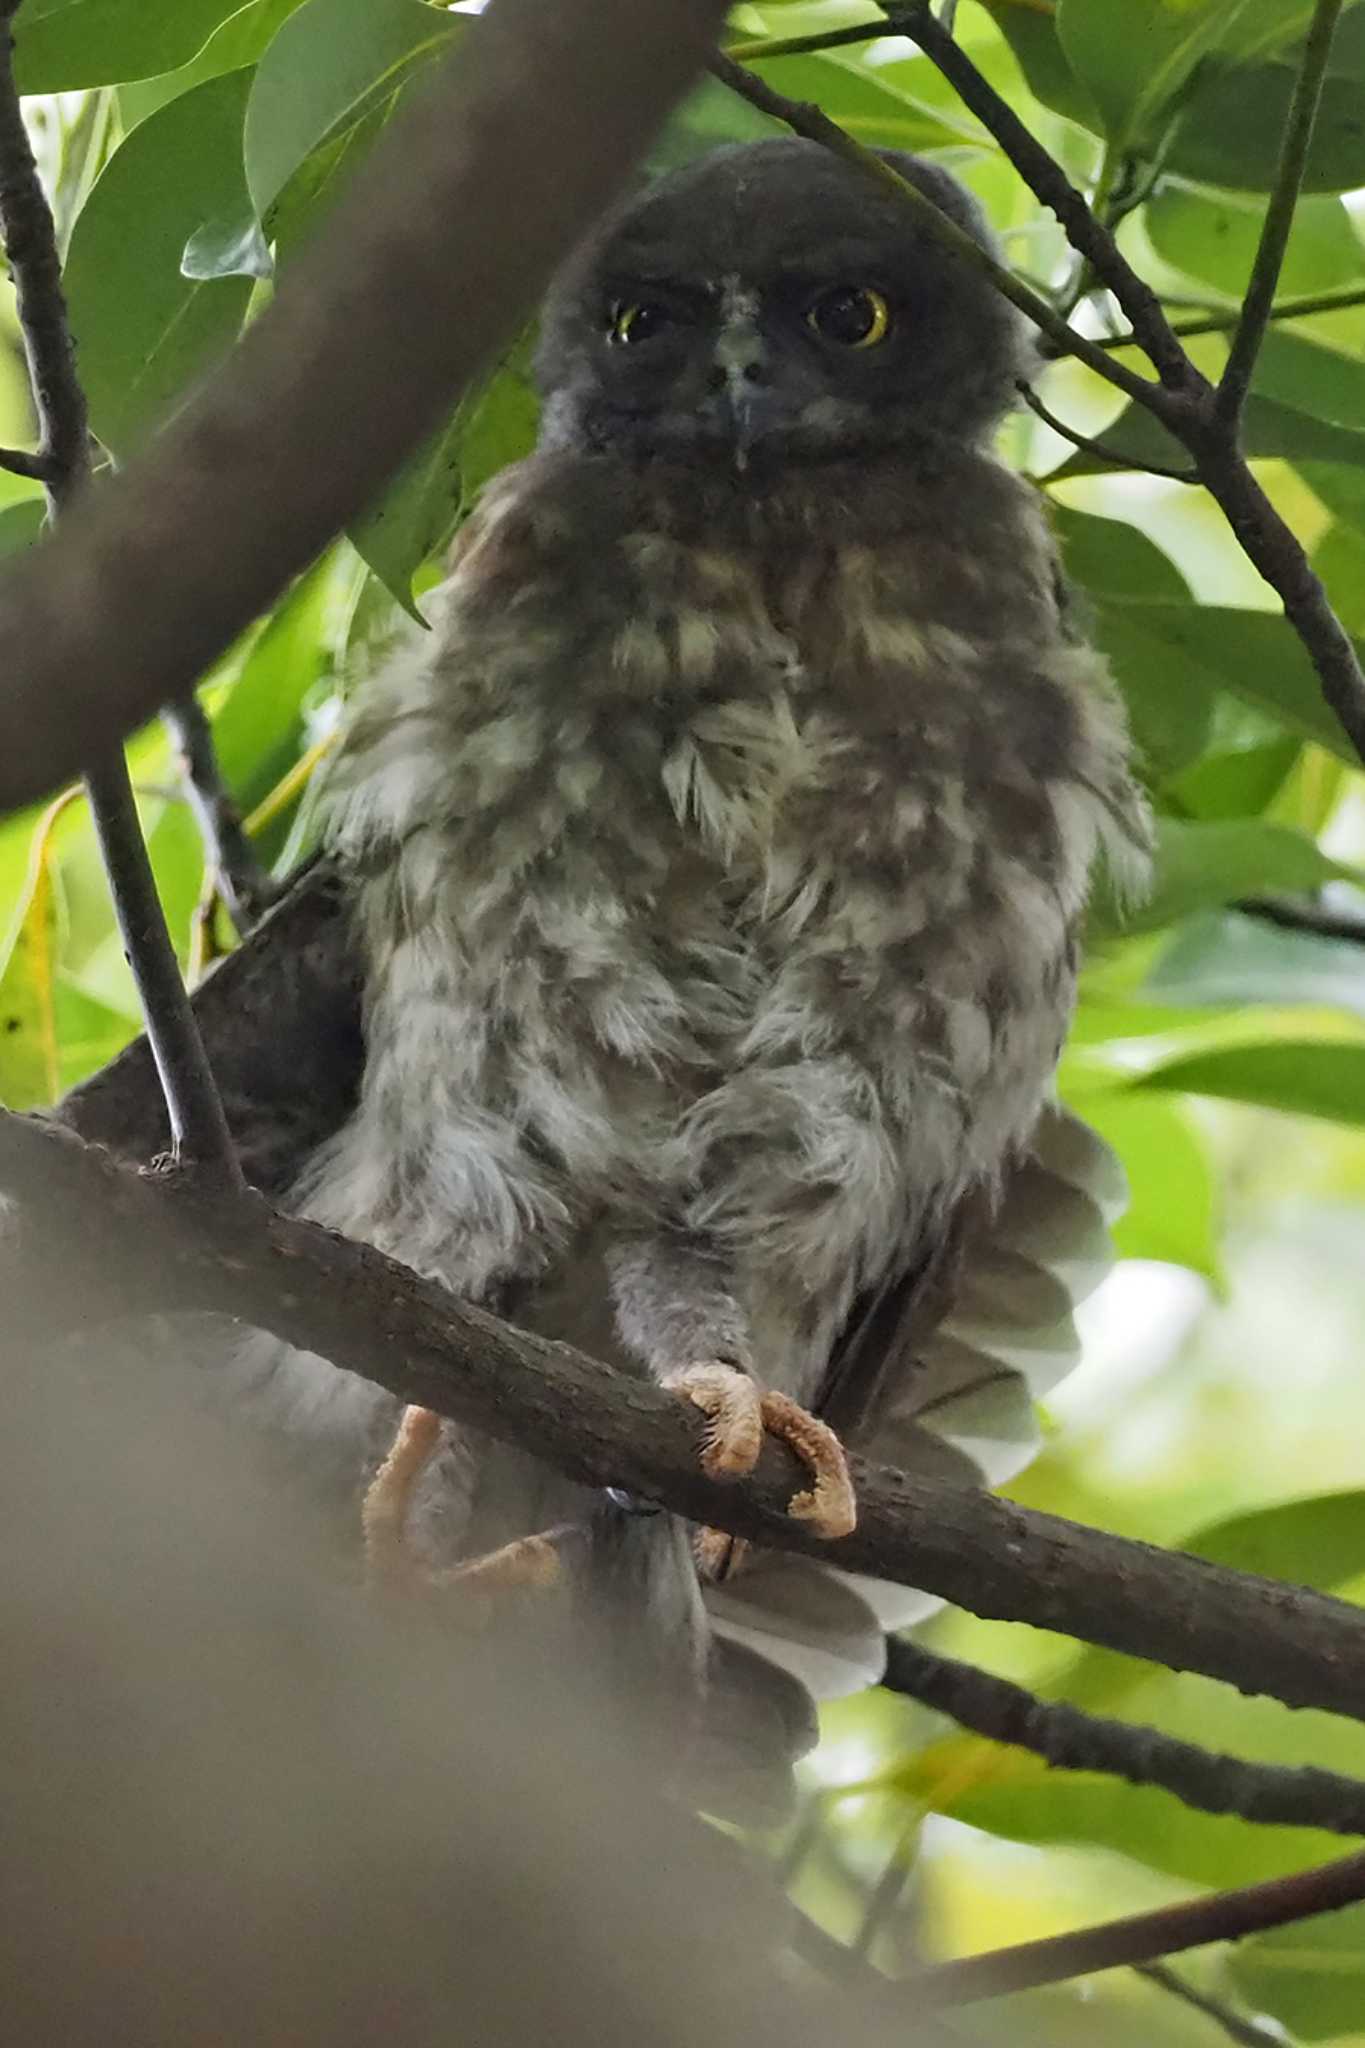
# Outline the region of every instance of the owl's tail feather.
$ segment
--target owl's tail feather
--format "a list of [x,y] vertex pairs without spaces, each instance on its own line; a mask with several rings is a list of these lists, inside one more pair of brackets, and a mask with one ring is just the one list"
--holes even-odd
[[[953,1302],[939,1324],[897,1364],[890,1397],[867,1430],[847,1432],[852,1447],[870,1459],[908,1471],[973,1485],[999,1485],[1031,1461],[1040,1439],[1034,1406],[1079,1360],[1081,1346],[1072,1314],[1111,1269],[1115,1254],[1108,1230],[1127,1203],[1122,1167],[1106,1143],[1081,1120],[1053,1106],[1040,1117],[1028,1159],[1007,1177],[1002,1201],[965,1242]],[[837,1697],[879,1682],[885,1663],[885,1634],[925,1621],[942,1601],[912,1587],[842,1573],[809,1558],[767,1553],[705,1594],[710,1620],[717,1635],[776,1665],[820,1698]]]

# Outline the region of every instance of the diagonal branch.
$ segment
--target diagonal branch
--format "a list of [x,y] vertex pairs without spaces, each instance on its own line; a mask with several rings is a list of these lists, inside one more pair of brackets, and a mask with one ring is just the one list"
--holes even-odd
[[186,793],[198,823],[212,885],[215,881],[237,935],[244,936],[275,898],[277,890],[257,858],[236,803],[223,778],[209,721],[197,697],[192,692],[163,711],[163,719],[180,755]]
[[1124,1965],[1136,1965],[1219,1941],[1235,1940],[1365,1901],[1365,1850],[1351,1856],[1286,1877],[1215,1894],[1065,1935],[1046,1938],[932,1967],[879,1995],[884,2011],[904,2006],[907,1988],[932,2008],[970,2003]]
[[1168,394],[1181,398],[1199,394],[1205,383],[1171,329],[1157,296],[1122,255],[1111,232],[1099,220],[1053,156],[1040,144],[957,42],[934,19],[926,0],[886,1],[883,10],[891,26],[911,36],[951,84],[966,107],[984,124],[1039,201],[1055,214],[1070,242],[1125,312],[1137,342],[1149,356]]
[[1241,314],[1217,391],[1217,412],[1221,419],[1235,428],[1245,404],[1274,301],[1306,167],[1328,63],[1342,0],[1317,0],[1289,110],[1277,170]]
[[80,503],[60,534],[0,576],[0,808],[26,801],[73,774],[83,760],[174,698],[375,493],[526,317],[557,264],[613,196],[703,62],[724,14],[723,0],[561,0],[500,0],[398,115],[233,355],[117,477]]
[[[752,1481],[739,1490],[702,1473],[690,1413],[656,1385],[609,1369],[569,1347],[522,1333],[373,1250],[312,1224],[277,1215],[259,1195],[225,1193],[124,1167],[54,1125],[0,1113],[0,1187],[19,1201],[8,1315],[21,1316],[34,1334],[131,1314],[208,1312],[250,1322],[427,1407],[529,1451],[586,1486],[615,1485],[773,1548],[797,1550],[854,1571],[914,1584],[985,1616],[1029,1622],[1285,1700],[1365,1719],[1365,1611],[1331,1598],[1070,1524],[964,1487],[858,1465],[859,1528],[839,1544],[824,1544],[784,1509],[804,1478],[787,1453],[770,1444]],[[70,1246],[82,1246],[81,1285],[73,1285]]]
[[1253,1822],[1316,1828],[1344,1835],[1365,1836],[1365,1782],[1313,1767],[1291,1768],[1245,1762],[1134,1724],[1092,1715],[1064,1702],[1043,1701],[1016,1684],[933,1652],[912,1640],[888,1639],[884,1686],[945,1714],[986,1739],[1032,1751],[1057,1768],[1108,1773],[1138,1785],[1158,1785],[1192,1808],[1215,1814],[1234,1814]]
[[1101,440],[1083,435],[1066,424],[1050,410],[1032,387],[1021,381],[1016,388],[1026,407],[1044,424],[1076,448],[1107,464],[1123,470],[1136,471],[1169,480],[1196,485],[1200,480],[1197,470],[1191,467],[1178,468],[1149,461],[1140,461],[1108,446]]
[[[173,1149],[202,1170],[240,1184],[240,1174],[219,1099],[161,908],[123,752],[115,745],[88,761],[85,785],[126,954],[135,981],[166,1102]],[[0,228],[16,289],[18,314],[40,433],[37,462],[46,488],[49,522],[81,496],[90,484],[90,446],[86,401],[76,371],[53,218],[40,182],[24,122],[14,75],[12,23],[22,0],[3,0],[0,10]],[[65,678],[57,688],[59,713],[67,709]]]

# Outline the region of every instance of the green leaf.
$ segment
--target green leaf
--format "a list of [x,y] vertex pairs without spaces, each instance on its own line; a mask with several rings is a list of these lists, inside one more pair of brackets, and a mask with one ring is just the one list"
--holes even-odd
[[1365,636],[1365,533],[1353,526],[1335,524],[1312,551],[1312,567],[1323,581],[1338,617],[1350,634]]
[[1169,784],[1167,793],[1181,812],[1195,819],[1209,821],[1257,816],[1269,806],[1300,758],[1303,744],[1295,737],[1281,733],[1268,719],[1269,737],[1247,744],[1219,748],[1216,732],[1209,751]]
[[1059,503],[1051,507],[1052,524],[1060,542],[1067,576],[1090,593],[1137,599],[1190,600],[1189,586],[1172,560],[1139,529],[1121,520],[1083,513]]
[[1058,0],[1056,23],[1059,42],[1077,76],[1084,82],[1099,108],[1111,141],[1122,151],[1156,139],[1161,122],[1203,58],[1220,45],[1239,11],[1243,0]]
[[242,169],[242,122],[252,73],[243,69],[209,81],[170,103],[138,127],[111,160],[96,184],[73,229],[66,272],[67,296],[95,433],[116,456],[124,455],[237,338],[252,286],[249,279],[236,275],[208,280],[185,275],[181,262],[188,242],[208,224],[250,217]]
[[366,138],[391,115],[398,97],[425,63],[443,51],[468,24],[414,0],[308,0],[282,26],[259,63],[247,110],[244,147],[247,186],[259,217],[264,221],[292,178],[315,151],[326,151],[329,167],[328,192],[353,155],[346,145],[362,130]]
[[1259,820],[1184,822],[1164,817],[1158,821],[1154,888],[1147,903],[1128,917],[1125,927],[1131,931],[1156,929],[1186,915],[1249,895],[1273,891],[1302,892],[1343,877],[1356,878],[1352,872],[1322,854],[1312,841],[1288,828]]
[[1160,731],[1151,732],[1150,710],[1165,697],[1174,715],[1189,721],[1201,706],[1206,722],[1217,692],[1228,691],[1269,712],[1293,731],[1316,740],[1351,764],[1358,760],[1351,743],[1321,696],[1316,674],[1295,632],[1273,613],[1236,608],[1103,599],[1098,611],[1100,643],[1112,657],[1129,702],[1138,706],[1134,721],[1139,740],[1158,765],[1175,753],[1177,766],[1186,765],[1200,749],[1188,746],[1189,723],[1179,745],[1164,744]]
[[255,807],[293,764],[303,747],[302,703],[330,666],[329,601],[334,559],[330,553],[292,586],[250,647],[231,686],[213,714],[213,738],[224,778],[244,813]]
[[[1279,152],[1298,69],[1296,52],[1283,61],[1242,67],[1206,68],[1183,102],[1165,163],[1168,170],[1213,185],[1259,191],[1270,190],[1278,167]],[[1365,183],[1365,122],[1361,116],[1361,81],[1338,75],[1326,78],[1301,188],[1307,193],[1344,191]]]
[[1028,88],[1040,103],[1097,134],[1104,126],[1094,96],[1077,76],[1059,39],[1055,17],[1016,5],[1013,0],[984,0],[985,6],[1013,52]]
[[256,63],[285,19],[301,5],[304,0],[251,0],[227,18],[190,63],[153,77],[121,85],[118,95],[119,111],[125,134],[168,102],[210,78]]
[[45,500],[40,496],[10,504],[0,509],[0,557],[16,552],[35,543],[43,529],[46,515]]
[[[1236,194],[1199,191],[1169,180],[1145,208],[1142,221],[1156,251],[1168,265],[1234,301],[1245,293],[1264,220],[1265,204]],[[1365,273],[1365,252],[1347,211],[1337,195],[1319,195],[1299,200],[1277,290],[1282,297],[1328,290],[1353,283]]]
[[479,489],[492,474],[528,453],[534,443],[538,406],[527,375],[527,345],[522,342],[483,389],[464,401],[451,419],[397,475],[376,506],[346,532],[357,551],[402,607],[422,623],[411,589],[414,573],[445,544]]
[[829,111],[848,132],[865,145],[914,151],[952,147],[985,140],[984,132],[960,110],[956,116],[920,101],[912,92],[895,84],[892,69],[875,68],[837,52],[774,59],[753,66],[770,86],[791,99],[816,103]]
[[1317,2040],[1339,2035],[1356,2037],[1365,2007],[1365,1904],[1336,1913],[1318,1916],[1250,1938],[1234,1947],[1227,1964],[1236,1991],[1256,2010],[1269,2013],[1298,2040]]
[[1181,931],[1154,963],[1143,989],[1155,1002],[1194,1006],[1305,1005],[1338,1008],[1365,1017],[1365,950],[1354,941],[1283,929],[1264,920],[1233,913],[1196,918]]
[[1134,1085],[1139,1090],[1159,1090],[1213,1096],[1348,1125],[1365,1125],[1365,1044],[1305,1040],[1288,1043],[1245,1045],[1183,1056],[1155,1068]]
[[1129,1205],[1112,1232],[1121,1257],[1153,1259],[1187,1267],[1221,1284],[1217,1183],[1206,1145],[1187,1112],[1179,1104],[1136,1100],[1125,1090],[1071,1093],[1068,1103],[1120,1154],[1129,1183]]
[[16,77],[21,94],[43,93],[138,79],[166,71],[194,57],[214,30],[241,6],[241,0],[26,0],[15,29]]

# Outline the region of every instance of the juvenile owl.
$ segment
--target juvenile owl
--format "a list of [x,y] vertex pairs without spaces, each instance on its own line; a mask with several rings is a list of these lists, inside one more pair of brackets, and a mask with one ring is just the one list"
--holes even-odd
[[[425,645],[373,686],[355,718],[335,787],[332,846],[351,875],[366,970],[366,1065],[358,1109],[303,1176],[298,1205],[526,1325],[652,1373],[705,1411],[704,1459],[718,1472],[751,1468],[765,1427],[787,1437],[811,1473],[793,1509],[837,1537],[856,1513],[838,1440],[812,1419],[854,1303],[931,1254],[965,1199],[986,1200],[1037,1126],[1073,1004],[1078,929],[1097,855],[1125,873],[1141,862],[1146,830],[1121,713],[1102,663],[1063,616],[1053,545],[1036,494],[990,453],[1028,355],[1018,316],[979,274],[934,243],[912,211],[812,144],[783,140],[721,150],[654,184],[611,217],[558,281],[545,308],[537,369],[545,407],[537,452],[495,480],[461,533]],[[433,1560],[469,1556],[558,1520],[584,1497],[544,1467],[418,1418],[409,1424],[401,1507],[415,1480],[414,1540]],[[259,1375],[275,1412],[372,1472],[400,1420],[389,1396],[314,1359],[272,1356]],[[905,155],[888,161],[981,241],[976,206],[944,171]],[[673,1626],[695,1624],[697,1590],[677,1531],[668,1536]]]

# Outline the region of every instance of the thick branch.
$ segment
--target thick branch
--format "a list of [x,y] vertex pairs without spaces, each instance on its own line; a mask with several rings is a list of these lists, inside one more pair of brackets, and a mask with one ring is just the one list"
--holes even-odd
[[1234,428],[1239,419],[1253,379],[1255,365],[1271,313],[1306,167],[1327,67],[1342,0],[1317,0],[1288,114],[1277,171],[1239,321],[1217,392],[1218,415]]
[[[115,746],[102,756],[87,755],[86,787],[120,929],[165,1094],[172,1147],[205,1170],[240,1183],[240,1174],[220,1103],[162,912],[122,749]],[[85,396],[77,376],[52,215],[40,182],[24,123],[14,77],[12,21],[21,0],[6,0],[0,12],[0,228],[16,289],[17,308],[40,433],[39,453],[51,521],[85,493],[90,479],[89,427]],[[67,714],[70,677],[53,685],[55,713]]]
[[[224,1195],[118,1165],[56,1126],[0,1114],[0,1187],[19,1198],[23,1238],[15,1261],[33,1316],[48,1324],[151,1311],[210,1311],[250,1321],[417,1402],[526,1449],[586,1485],[619,1484],[695,1520],[713,1523],[776,1548],[803,1550],[855,1571],[915,1584],[986,1616],[1027,1621],[1298,1704],[1365,1718],[1365,1612],[1340,1601],[1094,1531],[962,1487],[860,1465],[858,1531],[837,1545],[822,1545],[784,1506],[803,1479],[787,1453],[771,1445],[742,1491],[705,1477],[697,1460],[694,1426],[680,1403],[650,1383],[613,1372],[572,1349],[514,1330],[373,1250],[308,1223],[275,1215],[261,1197]],[[71,1245],[82,1249],[81,1288],[72,1284]]]
[[1312,1767],[1288,1768],[1244,1762],[1143,1727],[1091,1715],[1064,1702],[1046,1702],[1013,1683],[929,1651],[912,1641],[889,1639],[884,1686],[942,1712],[979,1735],[1034,1752],[1055,1767],[1111,1773],[1135,1784],[1159,1785],[1190,1806],[1209,1813],[1235,1814],[1250,1821],[1317,1828],[1345,1835],[1365,1836],[1365,1783]]
[[374,494],[525,317],[560,259],[602,210],[703,61],[725,10],[719,0],[556,0],[498,0],[399,116],[223,370],[199,389],[145,453],[79,507],[62,533],[0,581],[0,807],[34,798],[180,692]]
[[[1219,1941],[1232,1940],[1344,1908],[1365,1899],[1365,1856],[1364,1852],[1287,1877],[1220,1893],[1069,1934],[1035,1941],[930,1968],[910,1980],[916,1996],[931,2006],[956,2006],[1124,1965],[1139,1964]],[[896,2003],[890,1988],[881,2001],[888,2012]],[[894,1987],[903,2009],[907,1986]]]
[[243,937],[278,894],[257,857],[243,826],[240,810],[223,780],[209,722],[197,698],[191,693],[162,714],[180,755],[186,792],[200,830],[208,863],[237,934]]
[[992,255],[937,205],[872,149],[866,148],[813,103],[799,102],[779,93],[727,56],[718,54],[709,61],[712,74],[755,108],[836,154],[901,203],[912,207],[924,228],[957,257],[990,279],[1000,293],[1018,307],[1055,345],[1059,353],[1073,355],[1136,402],[1163,412],[1160,389],[1119,363],[1070,326],[1061,313]]

